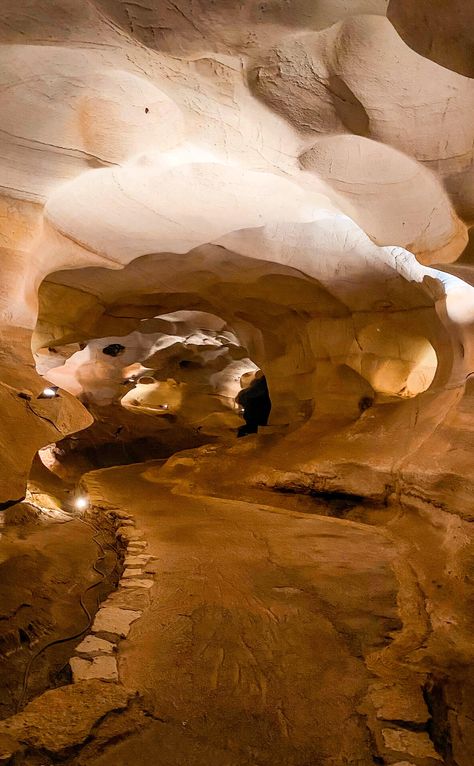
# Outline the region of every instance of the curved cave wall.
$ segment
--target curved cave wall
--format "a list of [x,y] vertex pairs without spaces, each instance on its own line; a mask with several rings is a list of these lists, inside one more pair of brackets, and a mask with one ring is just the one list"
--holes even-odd
[[[0,11],[0,512],[22,500],[38,476],[73,487],[92,469],[157,460],[160,468],[143,468],[143,482],[177,484],[190,495],[249,497],[255,504],[274,491],[301,496],[289,510],[337,497],[354,528],[375,525],[398,550],[389,563],[403,592],[397,603],[407,632],[422,636],[414,650],[393,642],[405,660],[421,676],[430,719],[408,721],[408,734],[431,734],[429,754],[393,748],[381,763],[429,766],[443,757],[449,766],[471,766],[474,749],[462,726],[472,716],[461,677],[473,658],[466,641],[473,622],[458,605],[472,597],[474,290],[472,230],[474,223],[474,86],[472,2],[433,0],[243,0],[128,3],[121,0],[3,0]],[[246,419],[245,398],[259,379],[267,388],[261,414]],[[373,647],[369,673],[384,664]],[[408,605],[423,611],[424,634]],[[406,564],[392,563],[413,543]],[[389,624],[397,625],[392,598]]]
[[[269,424],[291,433],[302,426],[306,463],[318,438],[318,462],[341,463],[337,483],[345,484],[348,464],[400,480],[405,459],[428,452],[459,404],[471,366],[472,288],[467,278],[439,271],[462,256],[473,219],[472,172],[474,89],[467,63],[470,42],[446,22],[440,4],[425,12],[397,2],[322,3],[258,4],[199,4],[200,24],[195,26],[183,9],[156,4],[127,10],[120,1],[95,2],[81,10],[69,2],[32,0],[27,9],[9,2],[2,7],[2,104],[0,129],[2,144],[2,385],[5,480],[1,502],[21,498],[33,454],[40,448],[91,424],[90,398],[78,378],[96,377],[103,403],[131,406],[132,396],[119,397],[115,389],[123,372],[86,352],[80,371],[70,375],[70,360],[47,376],[46,354],[55,355],[57,347],[108,340],[112,350],[144,322],[173,311],[199,311],[219,316],[232,329],[250,361],[266,374],[273,406]],[[55,401],[36,402],[43,383],[31,364],[30,337],[36,325],[33,350],[44,355],[41,375],[62,388]],[[224,406],[214,381],[209,381],[209,431],[222,432],[219,422],[236,412]],[[358,431],[345,454],[335,455],[346,429]],[[469,429],[463,422],[460,474]],[[465,3],[456,18],[458,26],[470,16]],[[14,443],[15,465],[7,458]],[[369,411],[358,403],[372,400]],[[427,29],[433,30],[428,52]]]

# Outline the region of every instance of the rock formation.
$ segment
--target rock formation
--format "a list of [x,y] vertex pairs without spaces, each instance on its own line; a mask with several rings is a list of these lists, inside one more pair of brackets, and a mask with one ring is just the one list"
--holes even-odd
[[[346,763],[469,766],[473,763],[471,617],[466,607],[472,594],[474,297],[472,228],[474,224],[474,13],[470,1],[343,0],[142,0],[3,0],[0,12],[0,230],[2,285],[0,293],[0,509],[20,502],[29,491],[61,496],[57,487],[83,481],[98,507],[107,507],[106,492],[168,542],[176,533],[177,553],[163,546],[171,572],[182,577],[186,530],[147,517],[155,492],[180,498],[176,511],[199,529],[198,514],[188,495],[209,499],[209,516],[228,536],[232,577],[268,610],[294,625],[287,646],[296,651],[299,626],[258,579],[264,549],[271,569],[287,566],[289,590],[304,584],[301,673],[310,655],[310,640],[342,642],[336,653],[354,682],[329,718],[337,728],[353,721],[340,753],[331,737],[311,740],[310,708],[328,693],[299,688],[306,701],[297,722],[287,710],[298,703],[285,684],[268,688],[272,716],[262,726],[264,741],[274,721],[284,744],[254,749],[241,707],[235,708],[238,748],[226,722],[227,745],[180,747],[162,763],[259,764],[342,766]],[[271,400],[270,420],[253,435],[235,441],[244,419],[235,398],[259,371],[265,375]],[[310,521],[315,535],[338,538],[334,560],[298,541],[302,510],[325,515],[343,498],[342,520]],[[263,716],[266,653],[249,660],[253,681],[242,681],[250,711]],[[163,686],[165,718],[173,715],[169,683],[180,687],[179,715],[199,715],[186,679],[151,673]],[[319,594],[325,628],[305,600],[312,575],[296,573],[299,557],[311,568],[321,554],[325,579]],[[216,695],[240,667],[242,647],[229,667],[202,648]],[[238,562],[246,556],[230,528],[232,513],[240,513],[256,585],[245,579]],[[377,576],[383,581],[382,616],[362,618],[362,591],[377,602]],[[330,586],[346,565],[353,571],[354,593],[339,599]],[[156,701],[138,714],[121,695],[126,720],[159,714]],[[124,659],[123,679],[138,660],[135,646]],[[86,472],[155,459],[148,467]],[[217,582],[222,575],[218,550],[208,566]],[[223,583],[221,610],[238,608]],[[157,626],[133,627],[124,644]],[[233,625],[234,634],[249,627],[240,613]],[[273,653],[284,652],[285,640],[275,634]],[[329,673],[336,660],[328,656],[318,670]],[[139,672],[140,700],[151,693]],[[197,568],[206,566],[204,551],[195,549]],[[387,624],[398,636],[387,649]],[[214,697],[208,700],[209,713],[219,718]],[[355,649],[359,620],[365,639]],[[98,755],[84,751],[82,765]],[[252,508],[257,537],[251,542]],[[215,498],[227,504],[220,517]],[[368,735],[356,716],[367,718]]]

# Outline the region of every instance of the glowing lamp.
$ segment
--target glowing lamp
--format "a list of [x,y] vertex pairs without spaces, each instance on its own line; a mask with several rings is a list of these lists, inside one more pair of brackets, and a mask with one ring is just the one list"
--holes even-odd
[[57,386],[49,386],[45,388],[44,388],[41,394],[39,394],[38,398],[46,398],[50,399],[56,397],[58,394],[59,387]]
[[74,505],[76,509],[76,510],[81,511],[86,510],[89,506],[89,501],[87,497],[83,496],[78,496],[74,501]]

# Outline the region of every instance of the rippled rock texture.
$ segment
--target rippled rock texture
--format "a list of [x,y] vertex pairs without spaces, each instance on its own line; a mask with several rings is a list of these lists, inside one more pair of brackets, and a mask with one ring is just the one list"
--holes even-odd
[[[473,448],[474,292],[472,229],[474,222],[474,90],[472,2],[432,0],[243,0],[139,0],[3,0],[0,12],[0,449],[0,508],[23,499],[32,462],[38,451],[44,466],[71,484],[89,470],[151,459],[167,460],[159,476],[186,491],[258,502],[259,493],[312,498],[317,507],[334,495],[361,509],[355,523],[386,527],[387,517],[373,519],[366,507],[404,509],[391,534],[401,547],[383,566],[394,566],[405,585],[401,621],[410,620],[408,580],[416,582],[430,644],[427,651],[421,629],[416,659],[431,723],[411,719],[401,734],[377,732],[378,752],[392,751],[386,763],[432,764],[439,756],[458,766],[472,764],[472,740],[465,732],[470,714],[462,681],[473,658],[467,639],[472,621],[464,606],[472,597]],[[246,414],[238,402],[239,392],[264,374],[271,402],[270,417],[257,433],[235,441]],[[374,706],[385,710],[388,679],[374,690]],[[355,709],[359,686],[354,685],[349,709]]]
[[[336,465],[337,484],[353,491],[358,465],[372,474],[371,491],[404,479],[424,498],[438,492],[439,475],[446,478],[455,511],[469,516],[464,494],[471,437],[465,386],[471,372],[473,295],[468,262],[460,275],[451,265],[462,255],[473,219],[474,86],[468,68],[469,3],[450,15],[465,31],[459,36],[438,3],[425,12],[398,1],[363,0],[350,4],[294,0],[290,3],[137,3],[103,0],[80,6],[67,0],[4,2],[1,15],[1,234],[3,281],[1,316],[4,465],[1,494],[5,502],[20,498],[34,451],[92,423],[79,400],[109,427],[96,426],[98,443],[110,445],[128,426],[126,410],[136,414],[136,434],[119,437],[120,444],[142,439],[129,459],[146,456],[151,430],[177,426],[172,450],[233,433],[241,421],[233,403],[244,375],[260,368],[265,372],[273,405],[270,425],[292,431],[303,427],[297,443],[304,445],[304,457],[284,449],[292,469],[312,461],[318,442],[318,463]],[[32,332],[38,372],[61,388],[57,399],[36,402],[42,386],[29,351]],[[118,356],[104,355],[104,347],[123,345]]]

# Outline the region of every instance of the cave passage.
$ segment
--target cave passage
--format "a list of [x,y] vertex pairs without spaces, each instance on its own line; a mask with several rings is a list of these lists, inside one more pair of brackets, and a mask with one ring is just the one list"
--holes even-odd
[[257,375],[247,388],[242,389],[237,395],[236,401],[242,408],[242,416],[245,421],[245,425],[240,426],[237,432],[237,436],[241,437],[258,432],[258,427],[267,425],[271,410],[271,402],[266,378],[263,374]]
[[50,0],[0,0],[0,766],[474,766],[474,170],[474,0]]

